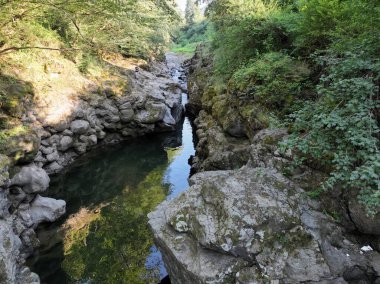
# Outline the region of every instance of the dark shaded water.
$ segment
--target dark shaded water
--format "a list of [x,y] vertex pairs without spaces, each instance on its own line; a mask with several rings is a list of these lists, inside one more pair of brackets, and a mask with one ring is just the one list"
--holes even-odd
[[167,274],[164,267],[161,256],[154,245],[152,235],[147,224],[147,214],[166,198],[173,198],[188,187],[187,179],[190,172],[189,157],[194,154],[192,128],[187,117],[177,132],[141,138],[130,142],[99,149],[75,162],[67,171],[52,179],[49,196],[67,201],[67,215],[59,222],[40,226],[38,234],[42,244],[40,251],[29,262],[33,271],[39,274],[43,283],[157,283]]

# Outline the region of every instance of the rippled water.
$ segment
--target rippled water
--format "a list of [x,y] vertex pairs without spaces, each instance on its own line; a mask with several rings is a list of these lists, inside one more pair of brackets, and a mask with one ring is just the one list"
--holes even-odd
[[42,283],[157,283],[167,274],[164,267],[161,256],[154,245],[152,235],[147,224],[147,214],[166,198],[173,198],[188,187],[189,170],[188,159],[194,152],[192,129],[189,121],[186,117],[178,132],[150,136],[125,143],[101,148],[82,157],[63,173],[53,179],[49,191],[49,196],[67,201],[67,215],[58,223],[41,225],[38,232],[42,245],[38,254],[29,261],[32,270],[40,275]]

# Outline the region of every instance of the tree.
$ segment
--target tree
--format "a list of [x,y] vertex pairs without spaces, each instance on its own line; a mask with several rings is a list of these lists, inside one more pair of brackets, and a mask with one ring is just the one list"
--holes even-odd
[[13,51],[22,49],[34,43],[26,40],[15,41],[13,34],[21,35],[24,24],[41,25],[48,29],[56,31],[70,48],[79,47],[85,50],[91,49],[96,51],[101,50],[115,51],[126,50],[128,54],[141,55],[150,53],[154,50],[161,49],[163,45],[168,43],[170,29],[174,22],[179,19],[172,0],[146,0],[136,1],[124,0],[116,1],[112,0],[80,1],[71,0],[67,1],[54,0],[44,1],[40,0],[24,1],[17,0],[9,1],[0,1],[0,55],[4,50]]
[[185,12],[185,15],[186,25],[190,26],[194,24],[200,17],[200,12],[198,4],[195,3],[194,0],[187,0]]

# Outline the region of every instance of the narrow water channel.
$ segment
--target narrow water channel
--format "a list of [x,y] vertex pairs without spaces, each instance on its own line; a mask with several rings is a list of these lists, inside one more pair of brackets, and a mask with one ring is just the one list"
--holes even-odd
[[[64,199],[67,203],[67,213],[63,219],[55,223],[41,225],[38,230],[38,236],[41,242],[41,248],[29,262],[31,269],[39,275],[42,283],[132,283],[159,283],[167,274],[160,254],[153,242],[153,237],[148,227],[146,215],[162,201],[173,198],[187,188],[190,169],[188,162],[189,157],[194,154],[192,125],[186,116],[176,132],[148,136],[131,141],[98,149],[84,156],[78,160],[64,172],[53,178],[48,193],[50,197]],[[186,94],[183,94],[183,102],[186,103]]]

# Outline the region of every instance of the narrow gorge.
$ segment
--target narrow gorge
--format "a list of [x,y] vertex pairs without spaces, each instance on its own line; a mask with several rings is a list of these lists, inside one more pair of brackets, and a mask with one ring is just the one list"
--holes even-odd
[[[258,123],[256,118],[244,117],[246,109],[254,109],[255,102],[247,100],[243,102],[230,93],[210,96],[212,85],[207,85],[210,66],[204,47],[199,46],[195,55],[188,63],[189,104],[187,108],[195,118],[197,140],[196,155],[192,160],[192,171],[198,173],[189,178],[190,188],[177,199],[163,202],[155,211],[149,214],[149,223],[154,233],[156,242],[162,253],[173,283],[378,283],[380,270],[378,218],[368,218],[353,193],[343,196],[337,190],[321,202],[311,198],[308,192],[325,177],[325,173],[304,165],[290,172],[284,171],[291,162],[291,153],[282,153],[277,144],[289,135],[286,129],[266,128]],[[339,212],[342,218],[339,222],[326,213],[326,209]],[[335,198],[341,198],[342,204],[336,203]]]
[[291,284],[295,283],[346,284],[380,284],[380,6],[377,0],[138,0],[42,1],[0,0],[0,284],[124,283],[129,284]]

